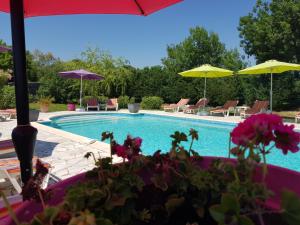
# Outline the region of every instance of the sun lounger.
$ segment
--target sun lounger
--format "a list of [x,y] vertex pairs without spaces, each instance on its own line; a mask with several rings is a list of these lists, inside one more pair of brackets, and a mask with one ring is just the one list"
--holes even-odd
[[[8,195],[7,199],[12,209],[15,210],[20,206],[21,206],[23,202],[22,195],[18,194],[17,195],[9,196]],[[3,199],[0,199],[0,224],[2,224],[1,222],[9,216],[8,211],[4,202]]]
[[10,119],[11,117],[12,116],[8,113],[4,112],[0,112],[0,122],[2,122]]
[[195,105],[191,105],[187,106],[187,107],[184,111],[184,113],[192,113],[190,114],[194,113],[193,114],[197,113],[200,109],[204,108],[208,103],[208,99],[204,98],[201,98]]
[[116,98],[112,98],[114,99],[109,99],[107,102],[105,109],[106,111],[109,110],[116,109],[114,110],[118,111],[118,99]]
[[7,140],[1,140],[0,143],[0,155],[14,152],[15,150],[14,145],[11,139]]
[[262,101],[256,100],[253,105],[252,108],[248,109],[243,112],[240,113],[241,117],[244,118],[248,117],[255,114],[266,112],[268,110],[269,102],[270,101]]
[[0,115],[6,115],[10,118],[8,119],[15,119],[17,115],[16,110],[17,109],[7,109],[3,110],[0,110]]
[[232,100],[228,101],[221,107],[210,110],[210,114],[213,115],[217,114],[221,114],[228,116],[230,115],[228,114],[232,111],[234,114],[235,116],[235,109],[238,104],[239,101],[237,100]]
[[164,105],[164,111],[180,112],[178,111],[183,110],[187,107],[187,103],[188,103],[190,99],[180,99],[180,101],[176,104],[174,104]]
[[[18,180],[20,176],[20,170],[19,161],[15,156],[14,158],[10,158],[0,159],[0,180],[5,180],[10,182],[17,193],[21,193],[22,189],[19,183],[18,184]],[[49,172],[45,178],[43,184],[42,183],[42,188],[46,188],[47,186],[50,174],[50,171]],[[37,159],[38,158],[34,157],[33,162],[33,169],[35,169],[35,167]],[[49,164],[43,162],[47,168],[48,166],[49,169],[51,168]]]
[[96,98],[92,98],[88,100],[87,102],[87,106],[86,108],[88,112],[89,110],[90,109],[97,109],[98,112],[99,110],[99,104],[97,99]]

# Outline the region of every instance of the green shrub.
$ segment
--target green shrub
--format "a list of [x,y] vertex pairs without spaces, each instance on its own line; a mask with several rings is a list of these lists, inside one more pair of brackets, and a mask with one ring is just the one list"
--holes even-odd
[[0,91],[0,109],[15,108],[16,101],[15,100],[15,94],[14,87],[9,86],[5,85]]
[[118,101],[118,103],[119,109],[126,108],[127,108],[127,106],[129,102],[129,97],[127,96],[119,96]]
[[142,98],[141,107],[144,109],[160,109],[160,108],[163,103],[163,102],[162,98],[161,98],[157,96],[147,96]]
[[[96,98],[92,96],[84,96],[82,99],[82,105],[85,106],[87,105],[87,101],[92,98]],[[79,99],[78,102],[79,104]]]
[[129,101],[129,104],[133,104],[137,102],[136,101],[135,97],[131,97]]
[[108,99],[108,97],[102,95],[97,97],[99,103],[102,104],[106,104]]
[[38,101],[39,104],[42,105],[48,105],[48,106],[55,100],[52,98],[47,96],[45,97],[41,97]]

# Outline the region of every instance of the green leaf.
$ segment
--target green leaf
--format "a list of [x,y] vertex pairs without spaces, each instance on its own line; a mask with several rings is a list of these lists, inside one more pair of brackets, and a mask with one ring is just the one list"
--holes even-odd
[[170,213],[171,213],[177,208],[185,201],[184,197],[181,197],[173,196],[169,198],[165,204],[166,210]]
[[96,220],[97,224],[106,225],[113,225],[113,224],[109,219],[103,218],[97,218]]
[[52,222],[56,217],[57,216],[59,212],[59,208],[55,207],[48,207],[47,209],[46,207],[45,214],[44,212],[45,217],[47,220]]
[[155,176],[151,177],[151,181],[152,181],[155,187],[161,189],[162,191],[166,191],[168,188],[168,184],[164,181],[163,177],[158,175],[153,175]]
[[209,210],[210,214],[214,220],[221,224],[223,224],[225,221],[225,214],[226,210],[220,205],[214,205],[209,208]]
[[198,131],[195,130],[191,128],[189,132],[189,136],[193,137],[191,138],[197,140],[198,140],[199,136],[198,135]]
[[299,225],[300,223],[300,198],[293,192],[288,191],[284,191],[282,194],[281,208],[284,210],[283,215],[282,214],[284,221],[285,221],[290,225]]
[[241,225],[255,225],[251,219],[249,217],[245,216],[239,216],[238,219],[238,224]]
[[221,203],[222,207],[226,209],[226,211],[231,211],[237,213],[235,214],[239,214],[240,210],[240,206],[238,200],[234,195],[230,194],[223,194],[222,196]]

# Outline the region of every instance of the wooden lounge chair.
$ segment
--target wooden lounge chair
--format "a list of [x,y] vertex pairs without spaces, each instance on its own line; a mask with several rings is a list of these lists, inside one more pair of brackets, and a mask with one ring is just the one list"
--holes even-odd
[[[11,207],[14,211],[21,206],[23,202],[22,195],[18,194],[17,195],[9,196],[8,195],[7,199]],[[9,214],[5,204],[2,198],[0,201],[0,225],[1,223],[2,225],[1,221],[2,223],[1,219],[2,220],[8,219],[6,218],[9,217]],[[4,223],[5,225],[5,222]]]
[[229,116],[230,111],[233,111],[235,116],[235,109],[238,104],[239,101],[237,100],[231,100],[229,101],[228,101],[221,107],[210,110],[210,114],[212,115],[217,114],[223,114],[223,116]]
[[89,109],[97,109],[98,112],[100,107],[99,106],[98,100],[96,98],[92,98],[87,101],[87,105],[86,110],[89,111]]
[[300,121],[300,112],[296,114],[295,117],[295,123],[299,123],[297,122]]
[[208,103],[208,99],[206,98],[202,98],[194,105],[189,105],[184,111],[184,113],[194,114],[196,113],[201,109],[205,107]]
[[114,110],[118,111],[118,99],[116,98],[112,98],[114,99],[109,99],[107,102],[105,109],[106,111],[109,110],[116,109]]
[[183,110],[187,107],[186,106],[190,99],[180,99],[180,101],[176,104],[174,104],[164,105],[164,111],[180,112],[178,111]]
[[[0,180],[5,180],[10,182],[17,193],[21,193],[22,189],[18,181],[18,180],[20,176],[20,170],[19,161],[15,156],[14,158],[10,158],[0,159]],[[43,184],[42,183],[42,188],[46,188],[47,187],[50,174],[50,170],[49,172],[45,178]],[[33,168],[35,171],[35,167],[37,159],[35,156],[33,159]],[[51,169],[50,165],[47,163],[43,162],[45,166],[49,168],[49,170]]]
[[5,112],[0,112],[0,122],[2,122],[10,119],[11,117],[11,115],[9,113]]
[[16,109],[6,109],[4,110],[0,110],[0,114],[4,114],[9,115],[9,119],[15,119],[17,116]]
[[270,101],[262,101],[256,100],[253,105],[252,108],[248,109],[243,112],[240,113],[241,117],[244,118],[248,117],[255,114],[266,112],[268,110],[269,102]]
[[15,150],[14,145],[11,139],[7,140],[1,140],[0,143],[0,155],[14,152]]

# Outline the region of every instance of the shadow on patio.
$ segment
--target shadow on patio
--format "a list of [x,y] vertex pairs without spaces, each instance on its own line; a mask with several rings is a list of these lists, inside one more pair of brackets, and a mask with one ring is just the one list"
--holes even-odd
[[55,142],[51,142],[39,140],[36,141],[36,142],[34,155],[40,158],[47,157],[51,156],[53,151],[55,148],[59,143]]

